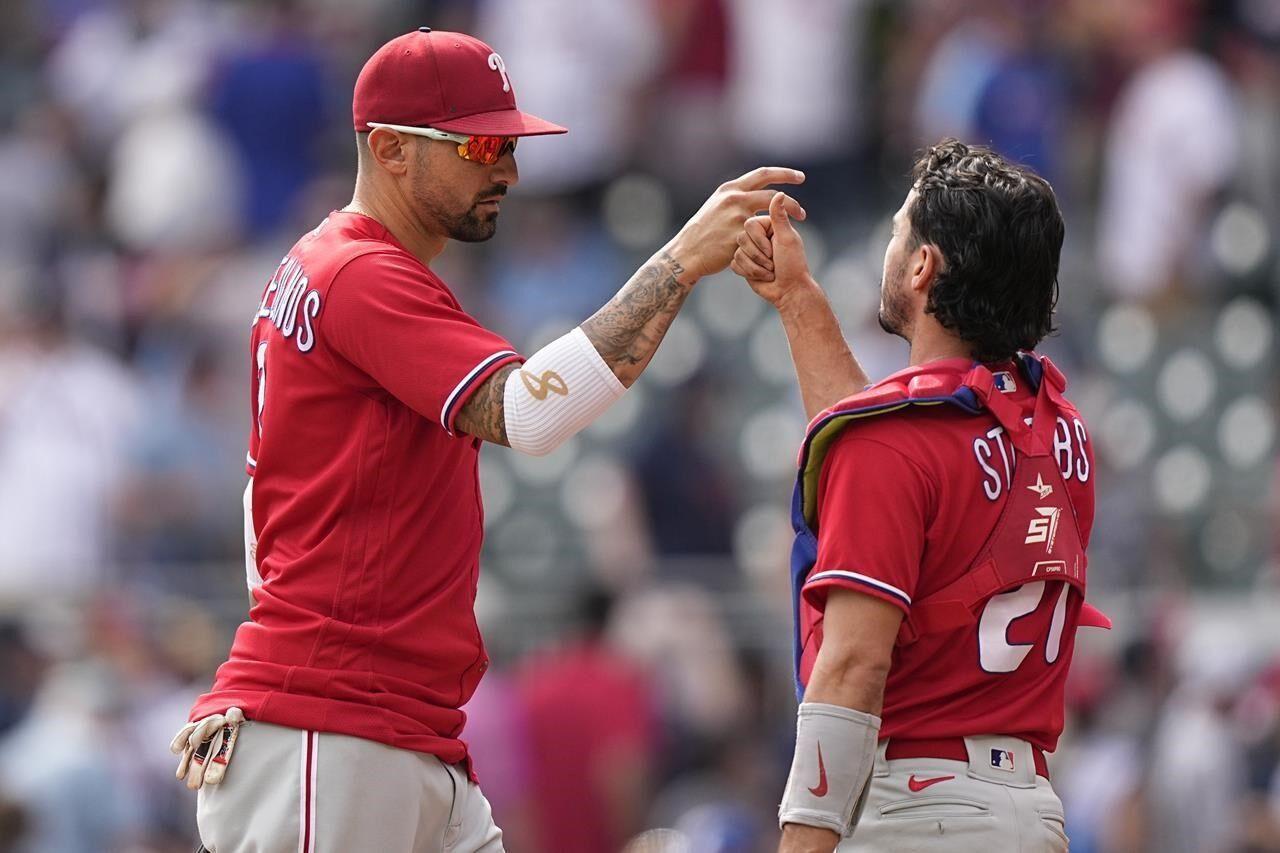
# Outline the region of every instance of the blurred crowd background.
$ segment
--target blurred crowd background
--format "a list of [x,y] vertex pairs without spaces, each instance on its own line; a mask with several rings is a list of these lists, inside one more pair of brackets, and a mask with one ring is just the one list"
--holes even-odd
[[[569,136],[521,142],[520,180],[490,244],[449,248],[437,268],[474,314],[529,352],[590,315],[720,182],[760,163],[803,167],[808,254],[868,372],[877,379],[904,365],[906,349],[874,324],[882,252],[916,152],[945,135],[990,144],[1053,181],[1069,225],[1061,272],[1060,333],[1046,344],[1092,426],[1099,510],[1091,554],[1091,589],[1117,626],[1082,638],[1072,671],[1068,730],[1052,765],[1075,851],[1280,851],[1280,627],[1276,561],[1276,304],[1280,289],[1280,3],[1275,0],[456,0],[5,0],[0,6],[0,852],[188,852],[194,845],[193,796],[173,780],[167,745],[245,616],[240,497],[249,413],[249,324],[266,280],[295,238],[348,201],[355,167],[349,100],[356,72],[377,44],[421,24],[476,33],[504,56],[522,107],[571,127]],[[481,455],[488,531],[478,611],[495,662],[469,709],[468,734],[485,788],[513,852],[768,851],[793,733],[787,586],[788,501],[803,417],[779,323],[739,280],[728,274],[701,282],[645,377],[606,418],[551,456],[535,460],[490,447]]]

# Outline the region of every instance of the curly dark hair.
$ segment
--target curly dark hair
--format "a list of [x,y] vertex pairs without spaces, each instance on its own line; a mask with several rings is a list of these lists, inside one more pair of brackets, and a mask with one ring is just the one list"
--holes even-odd
[[1058,297],[1057,268],[1066,229],[1051,185],[1026,166],[1011,163],[985,146],[971,146],[948,137],[918,158],[912,173],[916,195],[908,210],[914,246],[930,243],[939,249],[944,262],[929,293],[925,310],[971,346],[974,358],[985,363],[1009,359],[1019,350],[1030,350],[1054,330],[1053,313]]

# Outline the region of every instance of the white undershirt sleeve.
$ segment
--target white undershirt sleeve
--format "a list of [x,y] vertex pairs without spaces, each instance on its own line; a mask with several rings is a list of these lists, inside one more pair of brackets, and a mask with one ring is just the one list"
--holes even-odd
[[254,527],[252,511],[252,500],[253,478],[250,477],[243,496],[245,560],[246,582],[251,591],[262,584],[262,579],[259,573],[256,560],[257,538]]

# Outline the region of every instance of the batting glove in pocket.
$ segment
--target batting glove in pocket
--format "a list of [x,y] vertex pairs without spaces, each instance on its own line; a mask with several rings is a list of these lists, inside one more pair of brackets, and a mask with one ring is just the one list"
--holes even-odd
[[218,784],[224,778],[235,744],[240,726],[244,721],[244,715],[240,708],[231,707],[223,714],[214,714],[185,725],[174,738],[170,746],[171,752],[180,756],[175,778],[185,781],[188,788],[195,790],[206,784]]

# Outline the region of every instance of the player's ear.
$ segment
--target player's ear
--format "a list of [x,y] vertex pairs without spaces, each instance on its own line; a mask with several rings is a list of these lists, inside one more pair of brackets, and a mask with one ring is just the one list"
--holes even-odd
[[402,175],[408,171],[410,153],[408,140],[398,133],[387,128],[374,128],[367,134],[367,143],[370,160],[380,168],[395,175]]
[[908,264],[909,282],[911,289],[918,293],[924,293],[932,286],[938,274],[942,270],[944,263],[941,253],[937,246],[922,241],[912,254],[911,258]]

